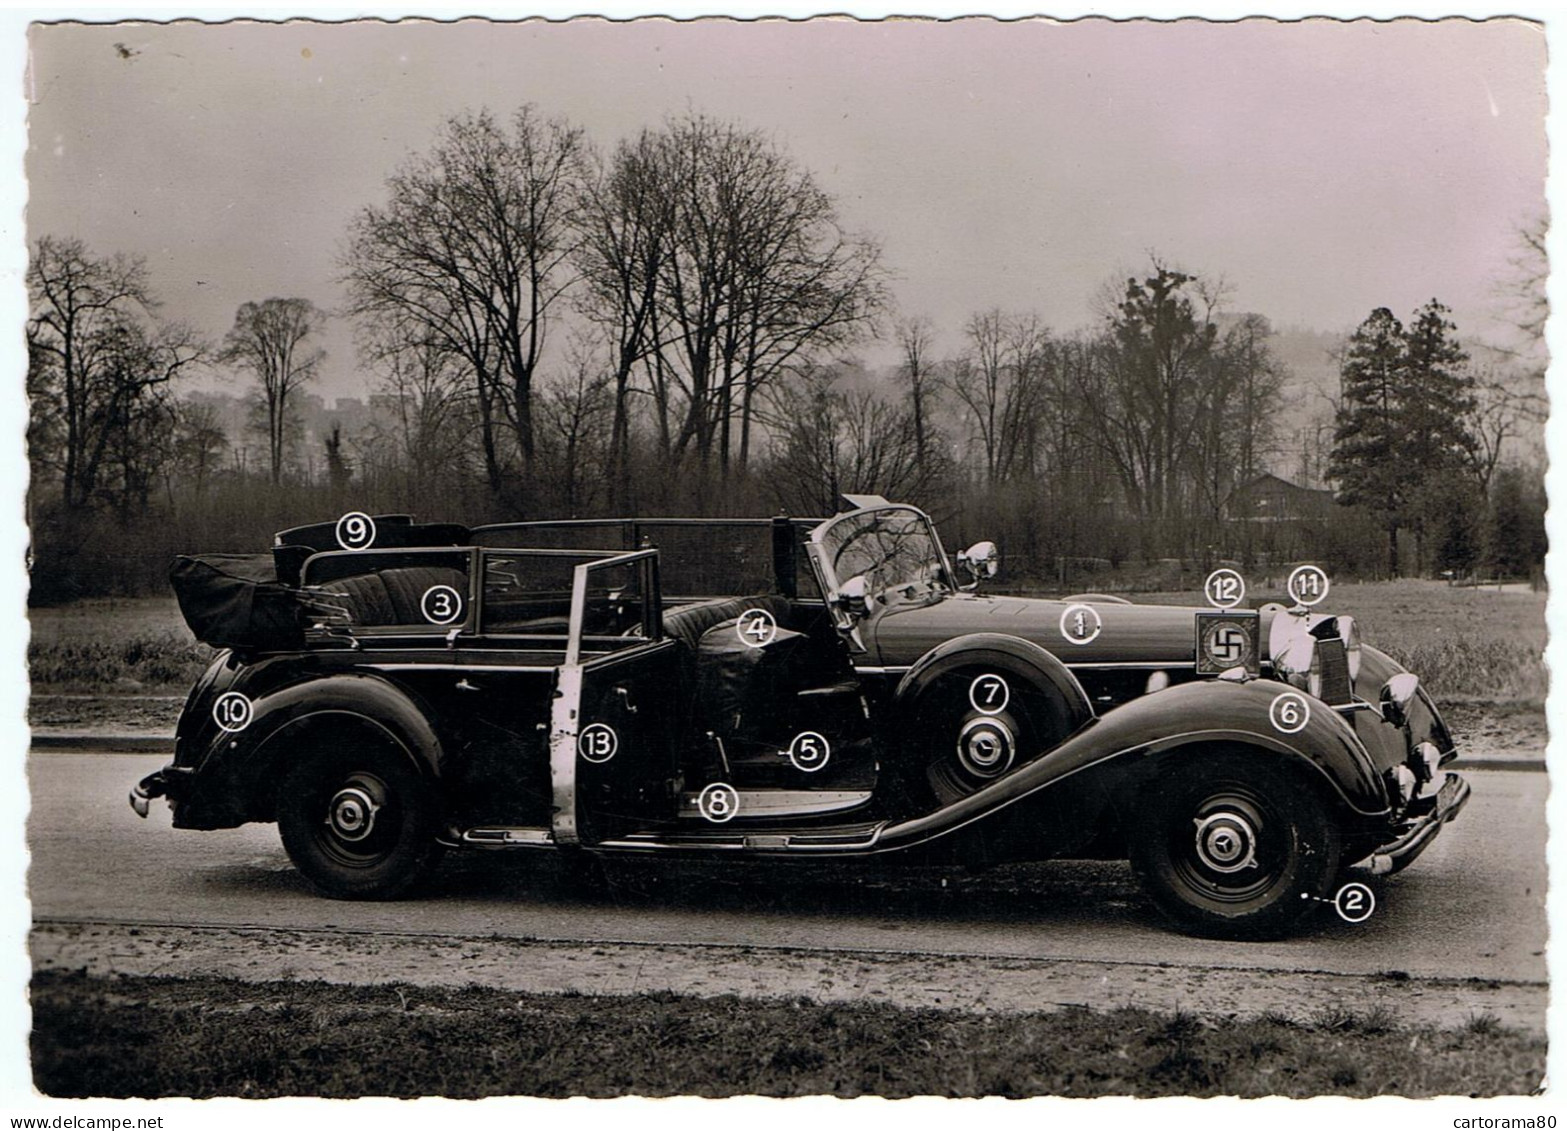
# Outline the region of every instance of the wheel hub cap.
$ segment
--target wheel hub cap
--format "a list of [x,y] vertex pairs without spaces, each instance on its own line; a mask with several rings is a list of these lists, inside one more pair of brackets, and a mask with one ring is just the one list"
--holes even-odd
[[333,798],[328,807],[327,824],[336,835],[346,841],[359,841],[369,836],[374,826],[375,817],[380,807],[364,790],[357,787],[348,787],[339,791]]
[[978,777],[987,778],[998,776],[1011,766],[1015,752],[1015,740],[1010,729],[1002,719],[992,716],[971,719],[961,730],[957,746],[959,758],[965,770]]
[[1215,872],[1230,874],[1256,866],[1256,832],[1247,818],[1239,813],[1223,811],[1196,820],[1196,852],[1202,863]]

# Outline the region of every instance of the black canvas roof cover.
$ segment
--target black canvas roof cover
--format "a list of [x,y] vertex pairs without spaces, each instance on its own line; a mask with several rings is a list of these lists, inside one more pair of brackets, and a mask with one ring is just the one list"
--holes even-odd
[[305,611],[299,592],[277,580],[272,553],[249,555],[177,556],[170,569],[170,580],[186,623],[199,641],[218,647],[266,650],[288,649],[302,646]]

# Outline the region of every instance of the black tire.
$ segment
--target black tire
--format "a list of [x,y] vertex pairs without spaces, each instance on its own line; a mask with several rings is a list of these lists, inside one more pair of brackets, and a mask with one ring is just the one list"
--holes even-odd
[[281,784],[276,816],[284,847],[298,871],[323,894],[338,899],[387,900],[398,898],[427,876],[439,858],[438,832],[439,804],[432,785],[402,749],[373,742],[346,741],[336,748],[304,751]]
[[1130,845],[1132,865],[1156,905],[1187,932],[1206,937],[1230,939],[1276,938],[1285,935],[1321,907],[1338,873],[1341,848],[1339,831],[1317,785],[1262,752],[1221,751],[1208,755],[1196,752],[1182,754],[1142,795]]

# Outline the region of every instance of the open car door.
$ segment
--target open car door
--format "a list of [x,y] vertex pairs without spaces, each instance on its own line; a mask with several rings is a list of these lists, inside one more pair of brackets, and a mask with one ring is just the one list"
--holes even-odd
[[675,725],[679,677],[675,641],[663,638],[656,550],[641,550],[579,565],[574,571],[566,661],[558,668],[550,728],[550,766],[553,800],[552,830],[556,844],[589,846],[675,819],[680,781]]

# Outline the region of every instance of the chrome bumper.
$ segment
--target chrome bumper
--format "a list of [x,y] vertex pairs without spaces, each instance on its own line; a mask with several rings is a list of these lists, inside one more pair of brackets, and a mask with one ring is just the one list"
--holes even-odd
[[1470,798],[1472,788],[1460,774],[1448,772],[1431,811],[1420,818],[1394,841],[1377,849],[1366,861],[1372,875],[1383,875],[1395,873],[1410,865],[1435,839],[1445,824],[1458,815]]
[[188,769],[170,764],[144,778],[131,789],[128,800],[131,807],[139,817],[145,819],[148,815],[151,801],[156,798],[171,795],[171,789],[176,780],[188,777],[190,773]]

